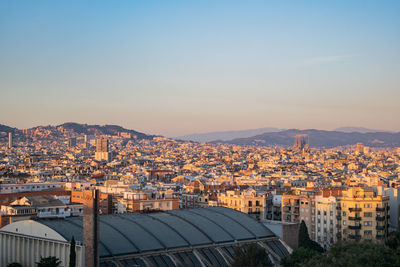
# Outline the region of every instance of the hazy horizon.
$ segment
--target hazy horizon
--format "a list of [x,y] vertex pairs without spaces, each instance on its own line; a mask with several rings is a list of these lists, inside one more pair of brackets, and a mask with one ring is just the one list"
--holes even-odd
[[146,133],[178,136],[196,133],[257,129],[266,127],[332,130],[347,126],[400,132],[400,94],[400,30],[400,1],[289,1],[150,1],[115,2],[49,1],[2,1],[0,5],[0,84],[1,92],[0,123],[19,128],[28,128],[40,125],[55,125],[70,121],[91,124],[114,124]]

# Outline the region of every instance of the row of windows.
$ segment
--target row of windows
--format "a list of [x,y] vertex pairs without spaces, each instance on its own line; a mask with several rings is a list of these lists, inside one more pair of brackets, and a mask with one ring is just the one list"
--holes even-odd
[[[327,216],[325,215],[327,215],[327,211],[323,211],[323,215]],[[319,209],[317,214],[320,215],[321,215],[321,211]],[[330,216],[333,216],[333,211],[330,211]]]
[[[46,188],[46,186],[44,185],[39,185],[35,186],[29,186],[31,187],[27,186],[15,187],[15,190],[16,189],[26,189],[41,188]],[[8,189],[12,190],[14,189],[14,187],[4,187],[4,190],[8,190]],[[47,188],[55,188],[55,185],[52,186],[48,185],[47,184]]]
[[[364,226],[371,226],[373,225],[373,221],[364,221]],[[358,226],[361,224],[359,222],[354,222],[356,223],[353,225]],[[346,225],[346,220],[343,220],[343,225]]]
[[[373,215],[373,213],[371,212],[364,212],[364,217],[372,217]],[[344,215],[342,216],[347,216],[347,213],[345,212],[341,213]],[[377,215],[379,215],[378,213]]]
[[[372,203],[367,203],[363,204],[363,207],[366,208],[373,208],[374,206],[374,204]],[[378,208],[382,207],[382,205],[383,204],[379,203],[377,204],[376,205],[377,209]],[[346,203],[342,203],[342,205],[339,204],[338,207],[343,206],[341,207],[346,207]],[[361,205],[357,204],[356,203],[355,208],[361,208]],[[383,206],[385,206],[384,204]]]

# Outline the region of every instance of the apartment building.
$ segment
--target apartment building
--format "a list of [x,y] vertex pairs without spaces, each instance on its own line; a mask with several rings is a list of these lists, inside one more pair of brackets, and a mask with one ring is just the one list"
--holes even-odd
[[308,190],[298,190],[297,189],[284,193],[282,196],[282,222],[300,223],[304,221],[308,229],[309,235],[311,239],[315,240],[316,235],[315,232],[316,228],[315,227],[315,192]]
[[320,195],[315,196],[315,222],[316,220],[315,227],[316,239],[314,240],[326,249],[337,241],[337,226],[336,228],[337,220],[336,218],[337,214],[337,208],[336,196],[320,194]]
[[266,204],[265,215],[267,220],[277,221],[281,221],[282,219],[282,206],[281,208],[282,200],[282,195],[275,194],[274,192],[268,192],[266,196]]
[[218,194],[218,205],[237,210],[246,213],[255,218],[260,219],[265,219],[265,208],[266,198],[265,194],[260,194],[256,192],[253,188],[249,188],[243,191],[235,190],[228,190],[224,193]]
[[126,206],[126,212],[133,212],[151,210],[163,210],[163,211],[179,209],[179,197],[175,196],[172,190],[167,190],[161,191],[155,193],[137,192],[124,192],[123,199],[118,200]]
[[382,243],[387,240],[390,214],[389,213],[389,196],[377,196],[373,188],[364,188],[354,187],[342,192],[344,196],[337,198],[337,212],[338,210],[337,219],[337,236],[339,240],[347,241],[350,240],[357,241],[361,240]]

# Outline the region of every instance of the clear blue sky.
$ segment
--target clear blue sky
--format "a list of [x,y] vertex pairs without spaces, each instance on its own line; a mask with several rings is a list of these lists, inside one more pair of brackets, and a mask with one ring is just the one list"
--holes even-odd
[[266,127],[331,129],[342,126],[362,126],[377,129],[400,130],[400,1],[246,1],[63,1],[16,1],[0,0],[0,123],[22,128],[71,121],[102,124],[117,124],[140,131],[171,136],[188,133]]

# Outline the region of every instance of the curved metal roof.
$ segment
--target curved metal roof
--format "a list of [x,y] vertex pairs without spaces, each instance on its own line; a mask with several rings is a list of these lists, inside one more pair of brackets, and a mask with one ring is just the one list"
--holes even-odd
[[[176,210],[164,212],[145,214],[132,213],[100,216],[100,256],[105,257],[176,248],[183,247],[213,244],[220,244],[232,242],[236,240],[249,240],[259,238],[271,237],[275,235],[262,224],[257,221],[246,214],[231,209],[220,207],[207,207],[209,208]],[[83,241],[82,217],[72,217],[61,220],[39,220],[39,222],[49,227],[57,232],[67,240],[71,240],[73,235],[77,241]]]

